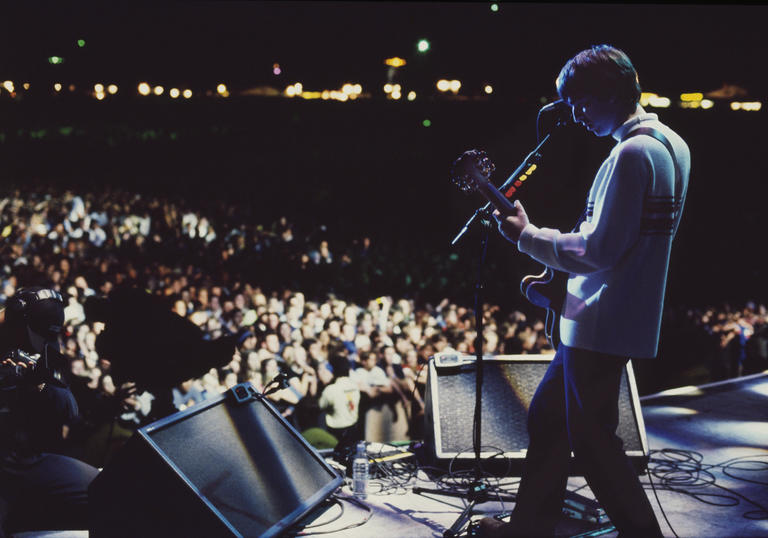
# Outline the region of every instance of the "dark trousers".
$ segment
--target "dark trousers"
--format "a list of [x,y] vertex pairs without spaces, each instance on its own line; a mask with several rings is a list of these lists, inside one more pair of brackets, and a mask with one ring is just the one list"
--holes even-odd
[[618,403],[621,377],[627,358],[567,347],[561,344],[554,358],[539,385],[531,403],[528,416],[529,447],[525,461],[514,514],[515,521],[532,535],[551,535],[561,515],[569,471],[569,458],[572,451],[598,501],[622,537],[653,537],[662,535],[656,518],[634,468],[624,453],[622,440],[615,434],[619,421]]
[[[88,529],[88,486],[98,473],[97,469],[81,461],[66,456],[53,454],[44,454],[29,463],[8,458],[0,462],[0,502],[6,501],[7,521],[1,522],[8,532],[49,529]],[[0,529],[0,537],[4,533]]]

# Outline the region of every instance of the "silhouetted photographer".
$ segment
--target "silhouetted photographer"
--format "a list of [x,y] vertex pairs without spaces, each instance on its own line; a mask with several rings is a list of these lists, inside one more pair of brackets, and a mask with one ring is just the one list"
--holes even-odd
[[0,406],[3,410],[0,421],[0,537],[7,532],[47,529],[87,529],[87,487],[98,473],[98,469],[76,459],[60,454],[63,447],[65,426],[72,423],[78,415],[78,406],[63,378],[67,363],[59,350],[59,336],[64,320],[64,305],[61,295],[54,290],[39,288],[21,288],[6,301],[4,322],[0,327],[0,349],[2,361],[0,368]]

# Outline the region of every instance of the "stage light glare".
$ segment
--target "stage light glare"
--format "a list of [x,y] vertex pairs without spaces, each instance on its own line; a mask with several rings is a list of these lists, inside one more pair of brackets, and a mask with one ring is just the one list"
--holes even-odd
[[499,5],[496,3],[492,3],[490,6],[490,10],[493,12],[498,12],[499,10]]
[[407,96],[408,101],[413,101],[416,99],[417,95],[415,91],[410,91]]
[[735,110],[734,111],[742,109],[741,108],[741,103],[739,102],[731,102],[730,105],[731,110]]
[[185,89],[182,93],[183,97],[186,99],[187,99],[191,98],[193,94],[192,90],[188,89]]
[[362,87],[360,84],[356,84],[353,86],[353,90],[355,94],[360,95],[362,92]]
[[749,111],[758,111],[762,108],[762,103],[760,102],[742,102],[741,105],[742,110]]
[[489,95],[493,93],[493,87],[490,85],[485,85],[484,88],[484,92]]
[[156,96],[159,96],[163,94],[164,92],[164,87],[163,87],[159,85],[154,87],[153,92]]
[[431,120],[427,119],[424,119],[422,123],[423,126],[426,127],[430,127],[432,123],[431,124]]
[[443,79],[439,79],[436,85],[439,91],[444,92],[449,90],[451,86],[451,85],[450,81]]
[[394,91],[390,94],[393,100],[399,100],[401,97],[401,92],[399,91]]
[[430,43],[427,39],[422,39],[418,41],[417,48],[419,52],[423,53],[427,52],[430,48]]
[[294,85],[295,90],[297,95],[302,93],[303,91],[303,87],[302,83],[298,82],[297,81]]
[[58,83],[55,83],[54,85],[54,89],[56,92],[60,92],[62,88],[62,84]]
[[227,93],[227,87],[225,84],[221,83],[217,85],[216,89],[218,94],[223,95],[226,93]]
[[150,94],[151,92],[151,88],[149,84],[145,82],[143,82],[138,85],[138,91],[141,95],[146,96]]
[[297,92],[295,86],[292,85],[285,88],[285,94],[289,97],[295,97]]
[[107,92],[111,95],[113,95],[117,93],[118,91],[118,86],[114,84],[111,84],[107,86]]
[[348,95],[354,93],[354,87],[352,84],[346,83],[348,84],[344,84],[342,88],[342,92]]
[[13,81],[7,80],[5,81],[4,81],[2,85],[4,89],[10,93],[14,93],[15,87]]
[[103,93],[105,88],[104,89],[104,85],[100,83],[98,83],[94,85],[94,91],[97,93]]
[[84,39],[78,39],[77,42],[78,47],[82,48],[84,47],[86,43]]
[[709,109],[713,107],[715,103],[711,100],[707,99],[703,99],[700,104],[702,109]]
[[383,88],[384,92],[388,94],[392,92],[393,90],[393,85],[388,83],[386,84],[385,84]]
[[105,98],[105,94],[102,92],[96,92],[95,96],[97,100],[101,101],[102,100]]
[[171,98],[175,99],[179,97],[181,92],[180,91],[178,88],[171,88],[169,92],[169,94]]
[[458,93],[461,87],[461,82],[458,80],[454,80],[450,81],[450,90],[454,93]]

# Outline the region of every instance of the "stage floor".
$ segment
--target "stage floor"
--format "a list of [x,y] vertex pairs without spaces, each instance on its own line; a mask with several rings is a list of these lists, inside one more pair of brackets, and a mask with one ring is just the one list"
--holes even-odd
[[[700,538],[768,536],[768,372],[758,375],[697,387],[685,387],[641,398],[643,413],[651,455],[649,468],[653,473],[653,484],[669,524],[665,520],[646,474],[643,480],[665,536]],[[408,487],[385,494],[370,495],[367,502],[374,509],[370,521],[356,528],[335,532],[330,536],[347,537],[438,537],[457,520],[465,505],[461,499],[413,493],[411,486],[435,487],[428,482],[412,481]],[[564,519],[558,527],[558,535],[616,537],[618,533],[602,526]],[[361,522],[367,515],[365,511],[343,500],[345,507],[343,516],[334,522],[305,531],[338,529]],[[475,519],[510,509],[515,503],[488,502],[476,507]],[[593,497],[582,477],[571,477],[568,489],[586,497]],[[337,506],[328,510],[315,524],[340,512]],[[514,492],[516,479],[509,479],[507,488]]]
[[[645,397],[641,401],[651,456],[649,467],[653,474],[653,483],[668,523],[659,507],[647,475],[642,480],[659,519],[664,535],[697,538],[768,536],[768,372],[758,375],[697,387],[684,387]],[[405,477],[396,475],[383,480],[373,480],[365,508],[345,499],[328,504],[299,535],[321,534],[342,538],[401,538],[439,537],[456,522],[466,505],[462,499],[413,492],[414,487],[435,488],[437,484],[422,472],[415,476]],[[558,536],[618,536],[609,525],[598,525],[564,517],[558,528]],[[475,506],[474,519],[511,509],[515,503],[492,501]],[[85,538],[88,532],[86,531],[19,533],[16,537]],[[581,477],[569,479],[569,490],[589,498],[592,494]],[[498,484],[514,493],[517,478],[508,478]],[[338,496],[349,496],[349,490],[345,485]]]

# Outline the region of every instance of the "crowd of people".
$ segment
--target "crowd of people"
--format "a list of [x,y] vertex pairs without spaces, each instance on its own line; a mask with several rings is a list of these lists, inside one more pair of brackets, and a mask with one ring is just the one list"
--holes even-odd
[[[380,262],[379,246],[368,236],[342,240],[329,229],[305,229],[286,218],[259,224],[247,205],[210,201],[196,208],[192,203],[114,190],[81,194],[49,189],[9,192],[0,202],[0,237],[2,252],[0,303],[22,286],[41,285],[60,291],[66,303],[62,348],[70,363],[70,384],[81,408],[81,422],[70,426],[71,447],[83,445],[98,432],[120,428],[129,431],[152,420],[154,394],[112,376],[110,357],[98,355],[97,341],[105,323],[88,319],[84,306],[89,297],[105,296],[120,286],[138,287],[167,301],[169,309],[196,325],[207,339],[236,334],[238,345],[230,363],[173,387],[173,406],[180,411],[248,380],[260,391],[281,373],[286,385],[269,396],[276,408],[316,446],[333,446],[337,441],[365,437],[368,441],[422,438],[427,359],[447,347],[473,354],[477,335],[473,310],[449,296],[433,302],[392,283],[406,282],[402,274]],[[766,307],[749,304],[742,309],[678,310],[673,323],[700,356],[706,356],[714,380],[766,369]],[[551,351],[541,321],[523,308],[508,310],[489,303],[483,304],[483,348],[489,354],[545,353]],[[100,466],[99,455],[79,453]]]

